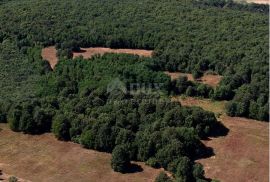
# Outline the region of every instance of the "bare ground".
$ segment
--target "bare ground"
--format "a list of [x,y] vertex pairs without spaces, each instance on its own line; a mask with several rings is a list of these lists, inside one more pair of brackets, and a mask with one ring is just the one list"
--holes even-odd
[[261,4],[270,4],[270,1],[268,0],[247,0],[248,3],[252,3]]
[[[80,57],[78,56],[83,56],[84,59],[86,59],[90,58],[95,55],[103,55],[106,53],[123,53],[128,54],[137,55],[145,57],[151,57],[153,53],[154,52],[149,50],[133,49],[115,49],[99,47],[95,47],[97,48],[80,48],[82,49],[78,52],[73,52],[73,58]],[[48,61],[51,66],[51,67],[53,70],[58,62],[57,51],[55,47],[54,46],[50,46],[50,47],[43,48],[42,51],[41,55],[43,59]]]
[[269,182],[269,123],[262,122],[250,119],[226,116],[224,110],[225,102],[212,102],[211,100],[191,98],[187,98],[174,98],[174,100],[179,100],[183,105],[192,106],[199,106],[207,110],[217,113],[222,114],[219,119],[223,124],[223,125],[229,129],[229,132],[227,136],[215,138],[211,138],[202,142],[207,146],[213,148],[215,153],[214,157],[197,160],[204,165],[207,177],[214,179],[218,179],[224,182]]
[[51,67],[53,70],[58,62],[57,53],[57,52],[56,48],[54,46],[50,46],[52,47],[49,47],[42,49],[42,51],[41,55],[44,60],[48,61],[51,66]]
[[220,82],[222,78],[222,76],[218,75],[209,74],[205,74],[200,78],[195,80],[192,75],[192,74],[177,72],[166,72],[168,71],[164,72],[166,74],[171,77],[172,80],[174,80],[180,77],[181,76],[187,76],[188,80],[191,81],[195,81],[201,83],[206,84],[212,87],[217,87]]
[[81,56],[86,59],[90,58],[95,55],[102,55],[106,53],[122,53],[136,55],[147,57],[151,57],[153,52],[153,51],[148,50],[134,49],[115,49],[99,47],[95,47],[97,48],[81,48],[81,51],[79,52],[73,52],[73,57],[75,58]]
[[52,134],[45,134],[36,136],[30,135],[25,135],[20,133],[16,133],[9,130],[6,124],[0,124],[0,128],[4,129],[0,133],[0,170],[2,170],[4,174],[10,174],[5,177],[12,175],[29,181],[48,182],[46,181],[55,182],[63,181],[68,182],[76,181],[85,182],[109,182],[149,182],[153,181],[162,169],[154,169],[140,162],[135,163],[142,167],[143,171],[126,174],[117,173],[112,171],[110,164],[111,155],[110,154],[84,149],[80,145],[70,142],[63,142],[56,140]]

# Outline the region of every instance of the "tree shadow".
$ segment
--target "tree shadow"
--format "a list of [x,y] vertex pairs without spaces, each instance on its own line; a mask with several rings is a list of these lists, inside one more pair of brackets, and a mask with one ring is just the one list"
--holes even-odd
[[143,170],[143,169],[140,165],[133,163],[131,163],[128,168],[127,167],[126,173],[136,173],[144,171]]
[[223,125],[220,121],[218,121],[215,126],[211,133],[210,133],[209,137],[215,137],[215,138],[228,135],[229,131],[229,129]]
[[72,51],[75,53],[85,53],[86,51],[87,50],[79,49],[81,50],[75,49]]
[[201,145],[199,149],[199,151],[193,159],[196,160],[209,158],[215,155],[213,148],[209,147],[208,148],[205,144],[201,143]]
[[[218,137],[222,137],[228,135],[229,131],[229,129],[223,125],[220,121],[218,121],[215,126],[214,128],[211,132],[208,137],[201,139],[204,141],[210,141],[213,140],[209,137],[217,138]],[[214,150],[213,148],[206,146],[202,141],[200,146],[196,156],[195,155],[195,160],[204,159],[209,158],[215,155]]]

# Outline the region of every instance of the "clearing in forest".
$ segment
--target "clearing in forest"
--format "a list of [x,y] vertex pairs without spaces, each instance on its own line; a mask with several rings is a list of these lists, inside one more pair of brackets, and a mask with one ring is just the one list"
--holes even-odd
[[0,146],[5,146],[0,148],[0,170],[2,170],[3,174],[8,174],[31,181],[37,181],[42,182],[48,181],[52,182],[65,181],[78,181],[78,179],[83,182],[93,181],[106,182],[123,182],[127,181],[132,182],[138,181],[143,182],[153,182],[162,169],[154,169],[140,162],[136,162],[138,168],[142,167],[141,172],[136,172],[124,174],[114,172],[111,168],[110,162],[111,158],[111,155],[107,153],[103,153],[92,150],[84,149],[80,145],[70,142],[62,142],[57,140],[52,134],[34,135],[28,135],[20,133],[16,133],[11,131],[6,124],[0,124],[0,139]]
[[82,49],[78,52],[73,52],[73,57],[75,58],[81,56],[86,59],[90,58],[95,55],[104,55],[106,53],[115,53],[119,54],[122,53],[136,55],[147,57],[151,57],[153,53],[154,52],[149,50],[135,49],[114,49],[101,47],[97,47],[93,48],[93,47],[91,48],[80,48]]
[[244,182],[251,181],[268,182],[269,164],[269,123],[257,121],[255,120],[237,117],[230,117],[225,114],[225,102],[213,101],[206,99],[198,99],[189,97],[183,98],[178,97],[173,99],[180,101],[182,105],[191,106],[198,106],[210,111],[214,112],[220,116],[219,119],[225,127],[229,129],[229,133],[225,136],[215,138],[211,138],[202,142],[207,146],[213,148],[215,154],[213,157],[197,160],[204,165],[207,178],[218,179],[225,182]]
[[247,0],[248,3],[252,3],[261,4],[270,4],[270,1],[268,0]]
[[177,72],[166,72],[164,73],[171,77],[172,80],[179,78],[181,76],[187,76],[188,80],[191,81],[195,81],[201,83],[206,84],[212,87],[217,87],[220,82],[222,78],[222,76],[218,75],[217,75],[206,73],[200,78],[195,80],[192,75],[192,74]]
[[57,52],[56,48],[54,46],[50,46],[50,47],[43,48],[42,51],[41,55],[43,59],[44,60],[48,61],[52,69],[54,69],[57,63],[58,63]]
[[[90,58],[95,55],[103,55],[106,53],[115,53],[119,54],[122,53],[136,55],[146,57],[151,57],[153,53],[154,52],[150,50],[134,49],[115,49],[99,47],[95,47],[97,48],[80,48],[82,49],[78,52],[73,52],[73,58],[80,57],[78,56],[83,56],[84,59],[86,59]],[[50,46],[42,49],[42,56],[43,60],[47,60],[51,66],[51,67],[53,70],[58,62],[57,51],[55,47],[54,46]]]

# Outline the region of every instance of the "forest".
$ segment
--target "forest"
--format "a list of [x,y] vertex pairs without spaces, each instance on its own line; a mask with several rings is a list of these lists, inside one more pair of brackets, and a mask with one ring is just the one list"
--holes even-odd
[[[52,131],[58,139],[79,143],[86,148],[112,153],[112,167],[115,171],[128,172],[131,160],[143,161],[154,168],[163,167],[172,173],[178,181],[205,181],[203,167],[194,161],[207,153],[206,148],[199,140],[218,133],[218,122],[213,114],[196,107],[185,107],[170,101],[169,96],[183,94],[221,100],[228,100],[227,115],[246,117],[268,122],[269,118],[268,73],[269,45],[268,9],[265,5],[241,5],[227,1],[217,2],[213,0],[201,1],[188,0],[184,1],[172,0],[168,1],[156,0],[110,0],[106,1],[94,0],[85,1],[59,0],[43,0],[37,1],[31,0],[11,1],[0,1],[0,122],[8,122],[12,130],[32,134],[39,134]],[[99,46],[118,48],[136,48],[154,50],[153,58],[143,58],[136,56],[107,54],[103,56],[96,56],[88,61],[78,58],[72,61],[72,51],[79,51],[81,47],[96,47]],[[188,81],[186,77],[181,77],[173,82],[162,71],[177,71],[187,73],[192,73],[196,78],[208,71],[222,75],[223,79],[217,88],[212,88],[206,85]],[[59,63],[53,72],[48,63],[41,58],[41,48],[55,44],[58,51]],[[108,92],[108,85],[116,80],[121,82],[120,92]],[[133,83],[149,86],[150,91],[145,92],[133,87]],[[156,181],[167,179],[166,174],[161,174]],[[157,83],[162,86],[156,88]]]
[[[106,2],[93,0],[86,2],[82,0],[76,1],[62,1],[42,0],[38,2],[31,1],[3,1],[0,10],[1,20],[0,42],[12,41],[13,46],[18,47],[19,52],[26,53],[29,47],[40,46],[56,45],[60,57],[71,58],[71,50],[77,50],[81,47],[102,46],[114,48],[133,48],[154,49],[155,70],[181,71],[200,75],[205,71],[210,70],[224,76],[223,82],[214,91],[211,98],[218,100],[232,100],[228,106],[227,113],[232,116],[242,116],[259,120],[268,121],[268,63],[269,56],[268,49],[268,22],[269,18],[264,12],[268,11],[266,5],[245,5],[224,1],[217,2],[213,0],[203,1],[196,1],[190,0],[182,2],[176,1],[155,1],[151,0],[129,1],[115,1],[111,0]],[[247,93],[245,97],[238,93],[243,91]],[[264,9],[259,11],[254,9]]]

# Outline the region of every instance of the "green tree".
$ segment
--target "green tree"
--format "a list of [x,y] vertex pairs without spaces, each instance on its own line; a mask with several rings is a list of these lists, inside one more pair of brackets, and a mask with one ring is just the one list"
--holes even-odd
[[176,176],[179,180],[183,182],[187,182],[191,181],[192,173],[191,174],[192,168],[192,163],[188,157],[180,157],[178,161],[178,163],[176,171]]
[[172,182],[171,178],[164,172],[160,172],[160,174],[156,177],[155,182]]
[[111,165],[114,171],[123,173],[127,171],[128,171],[129,165],[130,167],[130,162],[129,153],[126,148],[125,145],[117,145],[114,149],[112,153]]
[[70,136],[69,132],[70,126],[71,128],[69,120],[62,114],[58,114],[53,120],[52,127],[52,131],[56,137],[60,140],[64,140],[66,141],[70,140]]

